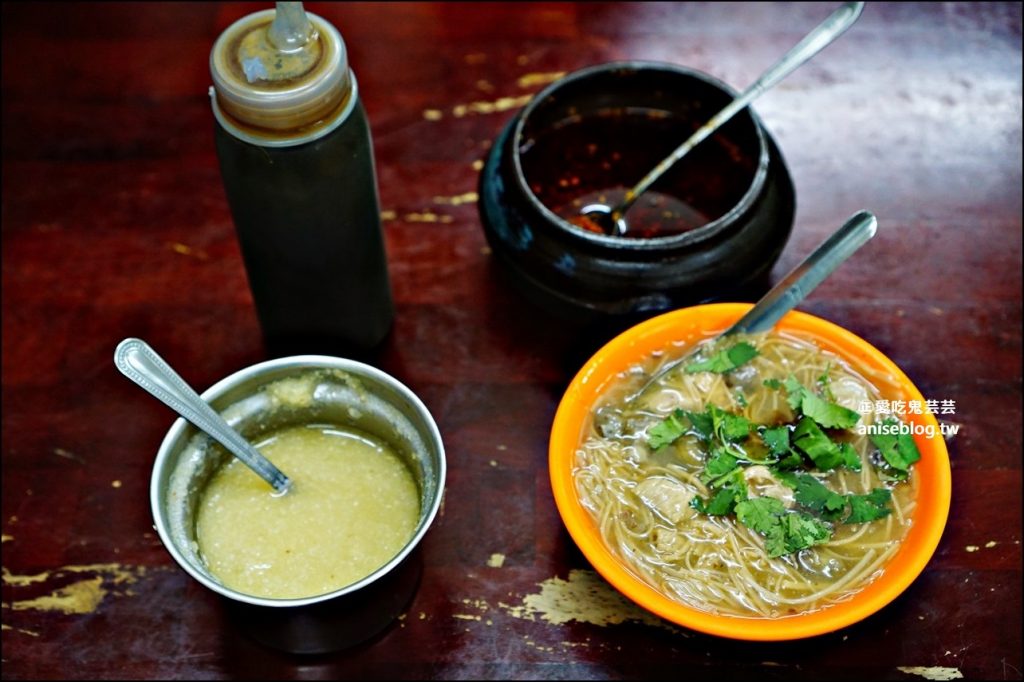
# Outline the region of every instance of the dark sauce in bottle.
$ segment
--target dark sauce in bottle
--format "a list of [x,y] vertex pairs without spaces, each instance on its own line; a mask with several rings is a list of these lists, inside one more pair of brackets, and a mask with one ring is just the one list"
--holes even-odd
[[360,355],[377,345],[391,329],[393,310],[380,217],[369,128],[361,102],[357,102],[345,122],[329,135],[296,147],[262,147],[239,140],[216,124],[215,140],[225,186],[257,312],[268,350],[275,355],[314,352]]
[[[340,33],[324,19],[306,16],[299,3],[279,3],[276,9],[249,14],[225,29],[211,50],[212,105],[215,118],[215,143],[225,189],[267,349],[273,355],[316,353],[369,357],[392,328],[393,309],[381,221],[370,130]],[[301,47],[290,47],[293,38]]]
[[[626,192],[695,131],[704,121],[687,121],[661,109],[613,108],[582,116],[570,116],[524,141],[519,150],[525,177],[530,188],[541,202],[559,216],[583,229],[601,233],[602,229],[581,215],[582,208],[595,202],[613,207],[625,197]],[[755,170],[755,161],[719,131],[693,149],[642,195],[626,214],[627,230],[623,237],[639,239],[670,236],[694,230],[722,216],[740,201],[748,189]]]

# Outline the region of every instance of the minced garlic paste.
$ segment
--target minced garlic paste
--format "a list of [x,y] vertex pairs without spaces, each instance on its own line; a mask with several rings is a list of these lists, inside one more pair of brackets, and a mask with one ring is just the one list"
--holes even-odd
[[278,431],[255,446],[292,479],[292,487],[285,495],[275,495],[271,487],[235,458],[214,474],[198,506],[196,533],[200,551],[210,571],[226,586],[249,595],[270,598],[301,598],[327,593],[364,578],[396,555],[411,538],[419,518],[419,493],[411,472],[388,445],[361,432],[330,426],[297,426]]

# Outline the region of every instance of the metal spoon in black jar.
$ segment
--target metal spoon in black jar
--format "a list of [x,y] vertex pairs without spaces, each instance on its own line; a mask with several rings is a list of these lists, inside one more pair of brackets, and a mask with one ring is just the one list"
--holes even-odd
[[652,185],[691,150],[753,101],[819,52],[846,31],[859,18],[865,2],[848,2],[834,12],[787,53],[741,94],[698,129],[636,184],[625,192],[623,199],[614,205],[598,202],[588,203],[580,208],[580,216],[572,221],[577,224],[584,223],[586,228],[614,236],[625,236],[631,230],[624,215]]

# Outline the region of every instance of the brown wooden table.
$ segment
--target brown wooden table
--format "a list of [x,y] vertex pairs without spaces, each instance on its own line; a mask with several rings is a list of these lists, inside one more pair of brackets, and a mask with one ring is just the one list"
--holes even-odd
[[153,530],[147,492],[153,456],[174,415],[114,371],[111,352],[123,336],[145,337],[200,390],[236,370],[266,358],[214,156],[207,59],[213,40],[229,23],[262,4],[3,4],[2,401],[3,677],[592,678],[680,677],[906,679],[1021,678],[1021,6],[1016,3],[869,4],[855,28],[755,105],[791,165],[798,198],[797,226],[773,276],[779,277],[855,210],[867,207],[880,217],[881,234],[801,306],[863,336],[895,360],[930,398],[954,400],[961,433],[951,444],[953,499],[949,526],[929,567],[899,599],[858,625],[804,642],[753,644],[714,638],[673,627],[624,604],[592,571],[561,525],[547,481],[546,444],[554,409],[572,374],[607,336],[566,325],[523,301],[494,265],[481,230],[474,195],[480,161],[515,108],[560,73],[616,58],[662,60],[697,67],[741,88],[830,11],[832,4],[309,4],[342,30],[372,125],[397,317],[393,335],[373,361],[418,392],[440,424],[450,464],[445,507],[423,544],[423,582],[403,618],[376,640],[353,651],[301,659],[266,650],[238,634],[221,601],[175,566]]

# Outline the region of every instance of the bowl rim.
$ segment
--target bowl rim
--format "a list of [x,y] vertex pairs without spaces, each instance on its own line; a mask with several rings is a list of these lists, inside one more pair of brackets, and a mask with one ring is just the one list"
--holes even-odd
[[[587,361],[572,380],[556,410],[549,443],[549,471],[556,507],[570,535],[596,570],[627,598],[668,621],[708,634],[750,641],[775,641],[805,638],[832,632],[870,616],[895,599],[917,578],[936,550],[948,517],[951,494],[951,475],[948,451],[933,414],[905,415],[906,421],[935,428],[935,436],[913,435],[923,457],[916,465],[919,485],[914,520],[897,553],[886,563],[882,574],[849,599],[815,611],[779,618],[767,618],[720,615],[699,610],[666,597],[632,572],[605,545],[587,510],[579,502],[572,475],[575,454],[590,406],[615,376],[648,354],[682,338],[688,340],[727,328],[753,305],[745,303],[718,303],[688,307],[666,313],[631,327],[608,342]],[[796,333],[837,354],[856,367],[865,365],[888,372],[899,386],[900,399],[923,401],[923,396],[906,375],[889,358],[860,337],[835,324],[804,312],[791,311],[776,326],[776,330]]]
[[510,146],[515,182],[532,207],[563,233],[591,244],[638,251],[650,251],[664,248],[697,244],[713,237],[732,224],[755,203],[766,183],[770,161],[769,144],[764,125],[751,106],[736,116],[748,116],[758,140],[758,157],[753,177],[744,195],[727,211],[701,227],[678,234],[640,239],[595,233],[583,229],[560,217],[537,197],[527,181],[520,157],[519,149],[528,120],[536,110],[545,105],[564,88],[578,82],[619,72],[651,71],[678,77],[692,78],[718,89],[734,99],[740,94],[726,83],[703,71],[667,62],[642,60],[628,60],[607,62],[582,68],[568,73],[544,88],[530,100],[516,117],[511,134]]
[[266,360],[243,368],[221,379],[199,395],[209,404],[239,385],[279,369],[288,369],[302,372],[323,369],[337,369],[379,382],[395,391],[418,415],[427,431],[424,435],[429,445],[437,448],[438,464],[436,475],[437,493],[429,509],[421,509],[416,532],[392,558],[363,578],[329,592],[306,597],[288,598],[259,597],[236,590],[208,577],[182,554],[171,535],[162,505],[162,472],[175,465],[171,460],[174,444],[180,441],[186,446],[188,441],[182,439],[187,428],[196,428],[181,416],[177,418],[162,439],[152,468],[150,482],[150,505],[156,530],[165,548],[180,567],[204,586],[232,600],[259,606],[283,608],[309,605],[327,601],[356,592],[378,581],[397,567],[417,548],[436,518],[444,496],[447,470],[447,458],[437,423],[420,398],[402,382],[384,371],[360,361],[332,356],[306,354]]

